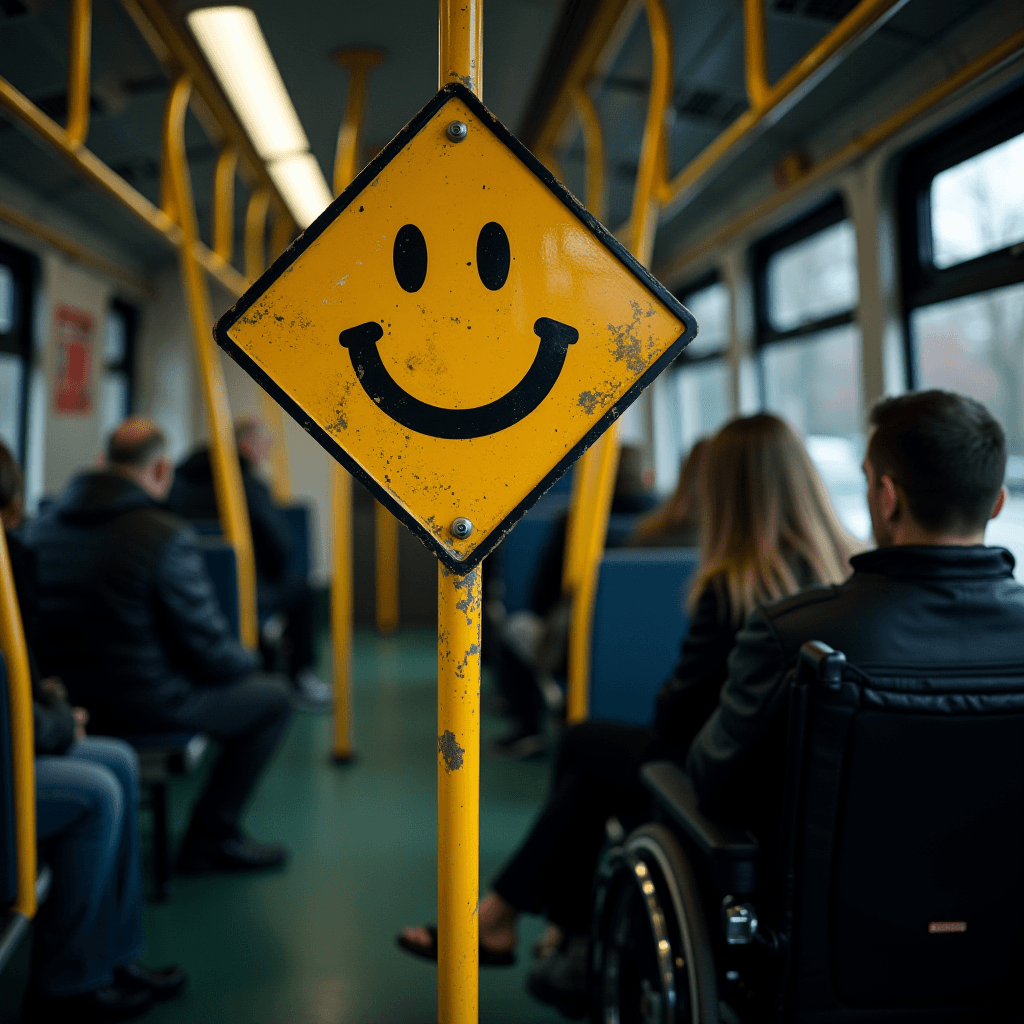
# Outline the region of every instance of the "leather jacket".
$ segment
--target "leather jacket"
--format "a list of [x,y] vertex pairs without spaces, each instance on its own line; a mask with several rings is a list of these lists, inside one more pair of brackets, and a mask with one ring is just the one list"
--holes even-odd
[[104,472],[87,472],[73,479],[56,504],[26,529],[26,541],[37,555],[39,652],[45,673],[61,676],[74,703],[88,707],[96,720],[114,729],[160,727],[164,715],[195,687],[228,684],[259,668],[259,656],[242,648],[221,611],[194,532],[183,520],[159,508],[139,486],[120,476]]
[[1002,548],[979,546],[898,546],[869,551],[851,558],[854,573],[843,585],[813,588],[752,611],[737,636],[718,706],[692,743],[685,762],[703,806],[716,817],[770,833],[779,808],[785,768],[787,675],[795,666],[800,645],[812,639],[825,642],[869,674],[923,674],[956,666],[961,670],[1024,669],[1024,587],[1013,578],[1014,557]]

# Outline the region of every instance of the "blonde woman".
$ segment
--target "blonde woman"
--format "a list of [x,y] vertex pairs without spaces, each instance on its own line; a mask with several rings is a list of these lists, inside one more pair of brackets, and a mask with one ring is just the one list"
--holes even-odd
[[[790,426],[774,415],[760,414],[731,421],[710,440],[701,456],[699,476],[701,565],[689,593],[690,623],[678,665],[658,696],[654,729],[590,721],[567,729],[556,761],[551,796],[527,838],[505,866],[479,908],[481,966],[514,963],[519,913],[543,913],[565,936],[561,948],[531,972],[529,986],[534,995],[572,1014],[585,1006],[586,950],[592,880],[608,817],[616,816],[627,829],[645,819],[649,801],[638,779],[639,767],[649,759],[669,757],[683,763],[691,740],[716,705],[726,674],[726,660],[743,619],[756,605],[797,592],[808,585],[842,582],[849,574],[848,559],[858,546],[842,525],[802,442]],[[423,957],[436,958],[436,930],[432,926],[406,929],[399,937],[400,946]]]

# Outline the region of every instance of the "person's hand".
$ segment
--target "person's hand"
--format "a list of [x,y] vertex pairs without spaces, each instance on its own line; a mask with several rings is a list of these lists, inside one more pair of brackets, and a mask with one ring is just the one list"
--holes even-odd
[[84,707],[74,707],[73,712],[75,723],[75,738],[80,739],[86,736],[86,726],[90,717],[89,712]]
[[39,685],[41,692],[56,702],[66,702],[68,697],[66,689],[61,680],[57,677],[49,677],[40,681]]

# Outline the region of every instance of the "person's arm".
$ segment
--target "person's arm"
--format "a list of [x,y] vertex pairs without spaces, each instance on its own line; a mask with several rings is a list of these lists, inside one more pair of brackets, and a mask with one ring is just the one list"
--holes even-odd
[[199,680],[212,683],[226,682],[256,670],[262,664],[258,653],[247,651],[233,634],[220,607],[200,549],[191,530],[181,530],[164,547],[157,564],[156,589],[166,641],[174,647],[173,653]]
[[768,616],[762,609],[754,609],[737,635],[735,645],[728,659],[728,675],[717,706],[691,744],[686,761],[686,767],[702,804],[714,799],[723,788],[754,743],[771,727],[785,700],[785,680],[788,668],[785,652]]
[[719,594],[713,582],[709,582],[702,592],[692,614],[687,632],[682,643],[681,655],[670,677],[660,689],[656,700],[654,730],[661,745],[684,756],[691,741],[717,705],[721,688],[727,673],[726,662],[735,639],[736,629],[731,620],[727,597]]
[[36,755],[59,755],[65,753],[77,736],[77,721],[73,710],[66,701],[57,699],[47,700],[44,693],[42,699],[33,699],[34,750]]

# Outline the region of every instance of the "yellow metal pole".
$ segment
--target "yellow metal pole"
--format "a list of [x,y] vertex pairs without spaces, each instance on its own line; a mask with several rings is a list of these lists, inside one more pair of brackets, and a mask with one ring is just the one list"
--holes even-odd
[[376,622],[378,631],[383,634],[392,634],[397,630],[399,623],[399,525],[397,519],[379,503],[375,503],[375,538],[376,572],[375,576]]
[[746,89],[750,106],[757,111],[767,106],[770,93],[767,70],[767,52],[765,0],[744,0],[744,29]]
[[6,664],[12,750],[14,814],[17,864],[16,898],[12,909],[31,919],[35,915],[37,862],[36,837],[36,800],[34,766],[34,744],[31,682],[24,633],[4,530],[0,526],[0,645]]
[[573,94],[574,104],[580,121],[584,143],[586,174],[586,204],[588,209],[602,224],[606,218],[604,178],[604,153],[602,128],[597,110],[588,92],[583,88],[577,88]]
[[[593,612],[618,463],[619,447],[617,427],[613,425],[583,458],[587,460],[579,493],[580,503],[574,511],[572,560],[566,567],[576,576],[571,610],[566,717],[570,724],[584,720],[587,715],[590,667],[589,658]],[[650,265],[659,208],[658,193],[665,181],[666,117],[672,86],[671,26],[664,0],[645,0],[652,50],[652,76],[647,115],[630,221],[629,245],[635,257],[646,266]]]
[[83,146],[87,136],[89,124],[90,104],[91,26],[91,0],[70,0],[69,10],[68,118],[66,131],[74,146]]
[[481,567],[459,578],[439,563],[438,588],[438,747],[437,768],[438,812],[438,1024],[475,1024],[478,1018],[478,952],[480,723]]
[[226,262],[231,262],[234,250],[234,185],[238,159],[238,152],[231,147],[225,147],[220,151],[215,168],[213,204],[213,251],[218,257]]
[[[439,564],[438,587],[438,748],[437,771],[438,803],[438,966],[437,1017],[440,1024],[477,1024],[479,997],[479,932],[477,912],[479,897],[479,806],[482,565],[461,578]],[[483,30],[483,0],[439,0],[439,86],[458,80],[482,99]]]
[[210,450],[218,512],[224,537],[235,548],[238,576],[240,632],[242,643],[254,649],[258,641],[255,564],[249,520],[219,354],[213,343],[213,324],[206,282],[196,258],[197,226],[184,145],[184,124],[191,88],[189,79],[183,75],[175,81],[169,94],[164,114],[163,139],[169,186],[178,217],[182,241],[179,249],[182,279],[192,324],[197,362],[200,372],[210,433]]
[[[333,759],[339,763],[348,763],[353,757],[352,726],[351,650],[353,633],[352,512],[351,476],[337,462],[332,465],[333,526],[333,569],[331,583],[331,609],[334,699],[333,706]],[[349,88],[337,146],[333,181],[335,195],[340,194],[356,175],[362,125],[365,109],[366,75],[383,57],[377,50],[348,50],[335,53],[336,61],[350,70]]]

